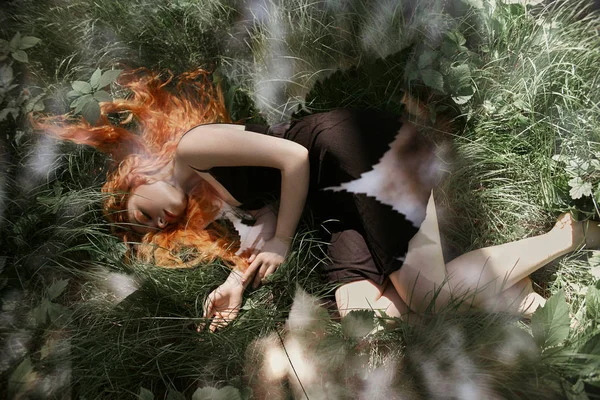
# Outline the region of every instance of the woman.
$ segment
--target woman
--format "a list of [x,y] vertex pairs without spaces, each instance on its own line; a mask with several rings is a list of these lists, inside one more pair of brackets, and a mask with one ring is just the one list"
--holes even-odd
[[[502,294],[509,299],[506,308],[521,294],[527,303],[544,301],[533,293],[525,277],[548,261],[583,244],[598,246],[600,231],[596,224],[584,225],[565,215],[548,235],[468,253],[445,265],[441,258],[433,202],[428,200],[437,178],[434,145],[418,135],[413,126],[392,115],[362,110],[337,110],[270,127],[231,125],[220,93],[203,70],[183,75],[174,91],[166,89],[172,77],[163,82],[157,74],[131,75],[124,84],[134,92],[131,99],[102,104],[102,123],[95,128],[83,123],[54,125],[47,121],[39,126],[61,138],[92,145],[112,155],[119,167],[110,175],[102,191],[111,194],[105,205],[106,216],[115,223],[115,230],[126,242],[141,241],[134,251],[137,256],[161,264],[183,266],[220,257],[235,266],[226,281],[210,294],[205,304],[205,317],[212,318],[211,331],[227,323],[237,315],[245,288],[252,282],[256,287],[284,261],[305,205],[309,206],[330,244],[327,251],[332,261],[325,270],[330,281],[340,283],[335,299],[342,315],[353,308],[374,308],[396,317],[426,311],[426,305],[442,306],[458,296],[473,296],[477,306]],[[232,218],[242,238],[237,252],[227,229],[213,222],[232,213],[242,218]],[[108,116],[128,113],[122,124],[136,123],[139,136],[111,123]],[[264,195],[280,195],[278,217],[270,212]],[[179,250],[192,246],[196,252],[189,260],[178,257]],[[424,228],[411,242],[423,222]]]

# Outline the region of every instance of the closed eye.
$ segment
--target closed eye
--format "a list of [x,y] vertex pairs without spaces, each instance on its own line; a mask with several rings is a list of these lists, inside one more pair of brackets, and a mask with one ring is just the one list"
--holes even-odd
[[136,216],[137,221],[142,224],[147,223],[152,219],[149,214],[143,211],[138,209],[138,212]]

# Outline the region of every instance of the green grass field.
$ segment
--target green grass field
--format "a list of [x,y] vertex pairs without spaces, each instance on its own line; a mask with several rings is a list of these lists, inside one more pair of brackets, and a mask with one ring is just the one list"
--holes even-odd
[[[586,1],[558,1],[529,6],[485,0],[412,1],[202,0],[71,0],[13,0],[0,8],[0,361],[0,398],[160,399],[238,399],[271,397],[323,399],[380,398],[434,399],[453,398],[600,398],[600,252],[586,249],[563,258],[533,274],[536,290],[551,300],[529,323],[504,315],[475,312],[459,315],[450,308],[419,328],[398,323],[394,328],[360,336],[383,324],[369,313],[357,313],[340,323],[309,299],[330,300],[334,289],[324,281],[319,269],[326,259],[307,218],[294,243],[294,253],[265,286],[247,293],[241,314],[233,324],[215,334],[197,331],[205,296],[227,277],[227,268],[218,263],[179,271],[124,261],[125,246],[114,237],[102,216],[100,189],[109,163],[99,151],[59,142],[32,132],[27,112],[69,113],[73,81],[90,81],[94,71],[143,67],[180,73],[202,66],[215,71],[234,121],[247,118],[272,124],[288,117],[340,107],[362,107],[402,113],[405,92],[422,100],[428,116],[418,120],[425,132],[453,144],[447,176],[436,194],[447,258],[481,247],[508,242],[548,231],[561,212],[571,211],[580,219],[600,217],[600,17]],[[272,384],[264,366],[269,350],[285,343],[284,359],[301,360],[291,346],[307,356],[305,369],[289,370],[287,385]],[[106,89],[112,97],[127,95],[115,82]],[[322,385],[309,385],[308,370],[323,378]],[[450,121],[451,130],[440,132],[441,121]],[[294,299],[299,288],[312,296]],[[92,106],[80,110],[88,118]]]

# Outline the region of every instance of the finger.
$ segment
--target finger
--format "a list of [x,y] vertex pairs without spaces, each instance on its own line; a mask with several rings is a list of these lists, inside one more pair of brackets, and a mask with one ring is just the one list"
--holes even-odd
[[272,265],[270,266],[269,266],[265,273],[263,278],[262,281],[263,285],[265,283],[266,279],[276,271],[277,267],[276,265]]
[[248,262],[251,263],[255,260],[256,256],[256,253],[253,253],[253,255],[252,253],[248,259]]
[[213,318],[213,319],[209,327],[210,332],[215,332],[221,325],[220,319],[221,319],[218,314]]
[[253,261],[249,266],[244,273],[242,280],[244,282],[246,282],[251,279],[254,274],[255,274],[257,270],[262,264],[262,258],[257,256],[256,256]]
[[211,332],[215,332],[218,329],[222,328],[226,326],[234,319],[237,314],[234,310],[228,309],[226,311],[217,313],[214,318],[209,328]]
[[207,298],[204,303],[203,306],[203,316],[204,318],[208,318],[212,317],[214,310],[214,303],[212,297],[212,292]]
[[253,283],[253,288],[255,288],[255,289],[259,286],[263,279],[266,272],[270,265],[266,264],[262,264],[259,270],[256,274]]
[[212,302],[208,303],[208,299],[203,306],[204,309],[203,314],[204,322],[198,324],[197,327],[197,332],[200,332],[204,330],[208,321],[211,317],[213,312]]

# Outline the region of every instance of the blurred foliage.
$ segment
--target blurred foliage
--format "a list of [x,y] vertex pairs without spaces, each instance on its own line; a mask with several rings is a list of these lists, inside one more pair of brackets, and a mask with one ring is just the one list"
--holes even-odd
[[[597,14],[588,13],[583,2],[558,2],[530,7],[491,1],[420,2],[267,0],[259,2],[205,0],[70,1],[22,0],[8,2],[0,14],[0,291],[0,396],[51,398],[67,393],[78,398],[249,398],[245,370],[248,348],[255,339],[284,332],[297,284],[318,299],[331,302],[332,287],[323,282],[318,266],[326,261],[321,244],[310,232],[310,214],[294,245],[294,254],[268,284],[248,294],[239,320],[216,335],[200,330],[203,298],[228,274],[220,263],[190,270],[169,270],[124,261],[125,250],[102,218],[100,186],[107,171],[107,160],[94,150],[57,142],[34,133],[27,121],[28,112],[81,113],[90,123],[97,120],[98,103],[126,95],[113,82],[120,70],[142,66],[177,73],[201,66],[216,70],[215,81],[221,84],[233,119],[274,122],[293,113],[298,116],[339,107],[371,108],[402,114],[406,92],[421,101],[426,109],[423,129],[437,131],[446,120],[452,120],[454,151],[450,175],[436,196],[448,258],[473,248],[515,240],[545,231],[560,211],[574,211],[582,217],[597,217],[600,197],[600,119],[598,77],[600,57]],[[464,356],[478,365],[477,377],[494,382],[494,390],[504,398],[563,395],[574,399],[598,393],[600,263],[597,252],[583,252],[562,260],[537,281],[551,298],[527,326],[501,315],[443,313],[422,326],[372,332],[379,322],[366,312],[340,322],[330,319],[320,349],[339,367],[347,354],[369,355],[364,371],[377,371],[393,355],[411,396],[445,394],[427,383],[427,361],[449,366],[446,380],[453,381],[460,365],[447,357],[452,332],[460,332]],[[502,345],[509,338],[527,344],[511,365],[503,365]],[[352,335],[357,326],[365,332]]]

